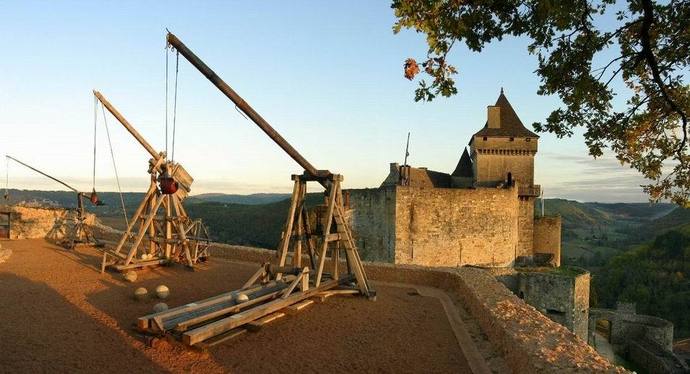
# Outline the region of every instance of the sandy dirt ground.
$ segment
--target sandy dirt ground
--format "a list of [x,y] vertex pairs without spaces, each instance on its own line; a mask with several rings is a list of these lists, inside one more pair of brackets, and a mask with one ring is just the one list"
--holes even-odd
[[41,240],[3,241],[2,246],[12,250],[12,255],[0,267],[0,372],[197,372],[201,373],[224,372],[392,372],[467,372],[468,368],[439,299],[421,296],[412,290],[398,287],[377,286],[378,300],[374,302],[355,297],[331,297],[324,303],[317,303],[296,315],[285,317],[256,332],[249,333],[214,347],[205,352],[188,348],[174,341],[163,341],[149,348],[131,327],[137,318],[151,312],[158,299],[135,301],[132,296],[136,287],[146,287],[151,293],[158,284],[165,284],[172,290],[167,304],[174,307],[238,288],[256,270],[256,265],[235,263],[219,259],[209,262],[205,269],[193,272],[177,267],[159,268],[140,273],[136,283],[128,283],[117,273],[99,274],[100,253],[91,247],[68,251]]

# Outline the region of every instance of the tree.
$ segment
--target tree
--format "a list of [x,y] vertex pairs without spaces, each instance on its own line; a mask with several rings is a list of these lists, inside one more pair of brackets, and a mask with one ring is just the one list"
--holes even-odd
[[[604,148],[610,148],[620,162],[637,169],[650,183],[642,187],[652,200],[671,199],[678,204],[688,204],[690,192],[690,158],[688,154],[688,122],[690,115],[690,89],[683,76],[690,66],[690,1],[670,1],[661,5],[651,0],[604,1],[503,0],[393,0],[392,4],[397,20],[393,28],[395,33],[409,28],[427,35],[428,54],[420,64],[411,57],[404,62],[405,76],[411,80],[419,73],[432,78],[431,83],[421,80],[415,94],[415,101],[431,101],[439,95],[448,97],[458,93],[453,76],[457,74],[456,68],[447,61],[448,54],[456,44],[463,43],[472,51],[479,52],[488,44],[508,36],[521,36],[529,39],[528,52],[538,59],[537,73],[541,80],[538,95],[558,95],[564,105],[554,109],[544,121],[532,124],[537,131],[548,131],[562,138],[571,136],[575,128],[585,128],[584,138],[590,154],[595,157],[602,156]],[[613,108],[612,101],[615,94],[610,82],[621,79],[629,90],[624,108]],[[592,66],[595,56],[614,56],[601,66]],[[599,26],[603,18],[614,19],[614,27],[609,30]]]

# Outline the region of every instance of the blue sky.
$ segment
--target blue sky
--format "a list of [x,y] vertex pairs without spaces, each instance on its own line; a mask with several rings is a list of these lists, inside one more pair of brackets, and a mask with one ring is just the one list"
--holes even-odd
[[[3,48],[0,70],[0,153],[16,157],[88,191],[91,187],[93,140],[93,89],[100,90],[157,149],[164,149],[165,27],[169,28],[255,108],[316,167],[344,174],[346,188],[377,187],[388,172],[390,162],[402,162],[407,131],[411,131],[411,165],[452,172],[467,141],[485,122],[486,106],[495,102],[501,86],[525,125],[541,120],[560,103],[557,98],[537,96],[536,59],[526,53],[526,40],[512,39],[493,44],[479,55],[458,47],[451,56],[459,71],[457,96],[428,103],[413,102],[415,84],[401,77],[404,58],[424,56],[426,50],[423,36],[409,31],[393,35],[394,14],[386,1],[319,2],[315,1],[251,1],[185,2],[131,1],[106,2],[86,1],[0,1],[0,44]],[[236,193],[291,191],[290,174],[301,173],[299,166],[291,160],[189,64],[181,58],[178,97],[176,158],[194,177],[193,193],[215,192]],[[549,134],[541,134],[536,164],[536,182],[542,185],[547,196],[592,201],[647,201],[639,186],[644,180],[609,156],[595,161],[588,157],[581,136],[560,140]],[[148,186],[147,154],[112,117],[108,118],[118,170],[125,190],[142,191]],[[97,150],[97,190],[115,190],[113,170],[103,123],[99,115]],[[11,188],[59,189],[59,185],[11,163],[9,171]]]

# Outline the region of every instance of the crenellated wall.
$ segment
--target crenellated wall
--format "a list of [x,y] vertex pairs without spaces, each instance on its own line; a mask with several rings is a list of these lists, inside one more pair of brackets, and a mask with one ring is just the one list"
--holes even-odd
[[490,137],[486,138],[479,136],[473,137],[472,152],[475,177],[479,185],[490,185],[507,180],[507,173],[510,172],[513,180],[526,185],[534,185],[534,155],[537,151],[537,139],[531,137],[529,142],[526,138],[515,138],[511,141],[509,137]]

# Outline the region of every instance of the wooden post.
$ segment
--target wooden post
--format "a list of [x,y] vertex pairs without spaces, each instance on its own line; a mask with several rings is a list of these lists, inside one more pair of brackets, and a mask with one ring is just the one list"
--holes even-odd
[[333,214],[335,206],[336,191],[339,185],[339,182],[336,178],[333,184],[332,184],[328,200],[327,209],[326,220],[326,224],[324,228],[323,237],[322,247],[319,256],[319,266],[317,271],[316,278],[315,286],[319,287],[321,280],[327,252],[328,244],[329,244],[328,237],[330,233],[331,224],[333,219]]
[[[177,227],[178,234],[178,240],[181,241],[185,256],[189,267],[193,267],[194,263],[191,257],[189,246],[189,241],[188,241],[183,223],[179,219],[175,223]],[[179,216],[179,208],[180,204],[177,198],[173,198],[172,201],[176,212]]]
[[168,195],[164,197],[167,201],[165,212],[165,224],[164,228],[165,240],[165,244],[164,251],[166,259],[171,259],[171,254],[172,247],[170,241],[172,238],[172,225],[171,221],[172,215],[172,206],[174,203],[172,195]]
[[310,265],[312,269],[316,269],[316,261],[312,235],[313,234],[307,213],[305,209],[302,213],[302,220],[304,227],[305,243],[307,248],[308,256],[309,254]]
[[[149,245],[149,249],[148,253],[152,254],[156,253],[157,242],[155,241],[156,237],[156,228],[155,226],[157,211],[152,211],[148,214],[154,215],[154,219],[153,223],[148,228]],[[157,197],[155,194],[152,196],[152,200],[155,201],[155,199],[160,198],[162,201],[162,205],[166,206],[166,202],[164,196]],[[152,208],[151,204],[150,205]]]
[[[295,180],[291,202],[285,227],[284,228],[283,235],[279,252],[279,266],[284,266],[286,260],[290,242],[291,242],[293,227],[295,212],[298,200],[300,195],[301,183],[298,176],[292,177]],[[276,278],[279,280],[282,275],[279,273]]]

